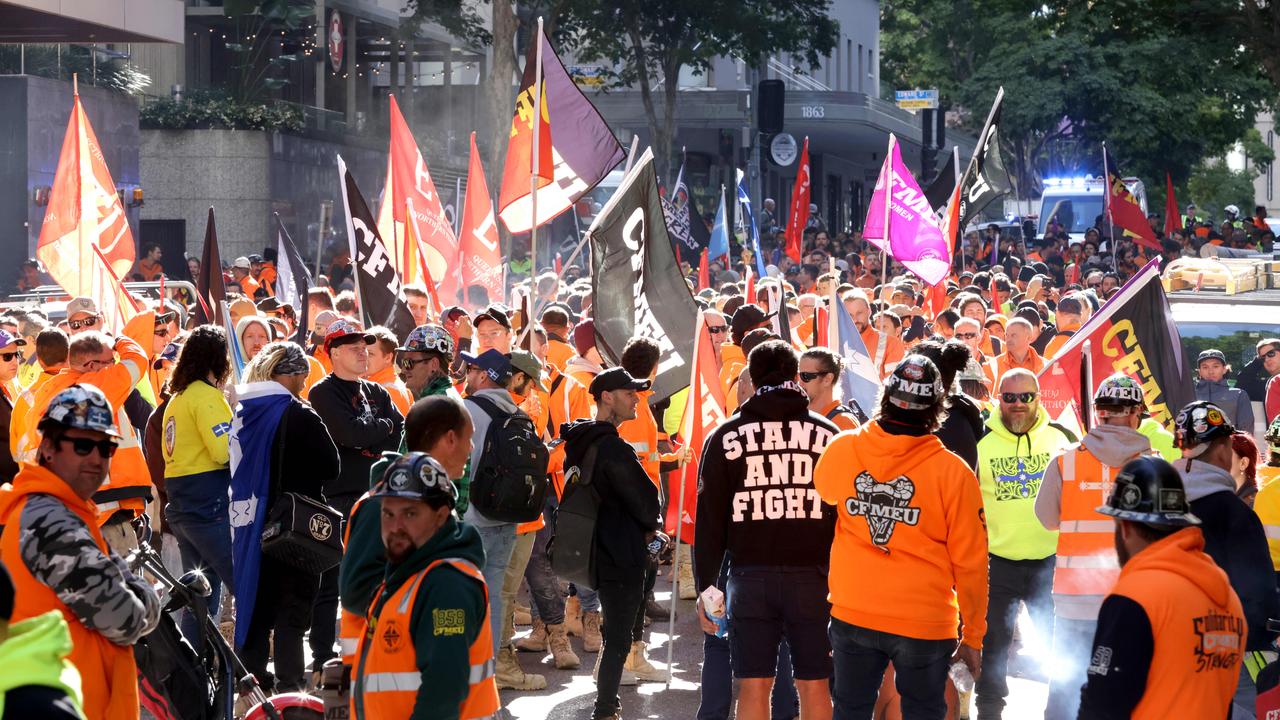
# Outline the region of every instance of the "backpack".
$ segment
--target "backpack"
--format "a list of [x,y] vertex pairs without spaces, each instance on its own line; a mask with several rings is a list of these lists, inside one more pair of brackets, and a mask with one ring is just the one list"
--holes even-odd
[[524,523],[536,520],[543,512],[548,483],[547,473],[549,454],[529,416],[521,411],[506,415],[491,399],[474,396],[468,398],[484,411],[491,421],[484,437],[477,467],[471,468],[469,502],[486,518],[502,522]]
[[566,469],[563,495],[553,518],[552,537],[547,547],[547,554],[553,574],[580,587],[596,588],[595,536],[601,498],[592,478],[598,445],[593,443],[577,465]]

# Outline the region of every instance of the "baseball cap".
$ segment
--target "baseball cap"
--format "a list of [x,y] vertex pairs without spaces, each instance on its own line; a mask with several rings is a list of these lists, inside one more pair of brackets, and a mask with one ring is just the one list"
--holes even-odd
[[731,336],[736,339],[735,341],[740,343],[742,337],[749,331],[770,319],[774,314],[767,314],[756,305],[749,302],[739,307],[733,314],[730,323]]
[[93,298],[85,296],[73,298],[66,306],[66,317],[70,318],[77,314],[83,313],[91,315],[98,315],[99,311],[96,302]]
[[542,381],[541,376],[543,364],[532,353],[522,350],[512,350],[509,357],[511,367],[524,373],[533,379],[535,386],[541,391],[548,392]]
[[16,335],[5,330],[0,330],[0,348],[7,347],[8,345],[15,344],[19,346],[24,346],[29,343],[19,335]]
[[264,313],[271,312],[276,312],[285,307],[289,307],[289,304],[280,300],[275,296],[270,296],[259,301],[256,305],[257,310]]
[[1197,366],[1207,360],[1217,360],[1223,364],[1227,364],[1227,360],[1225,355],[1222,351],[1215,349],[1209,349],[1199,353],[1196,362]]
[[594,398],[599,399],[604,392],[628,389],[640,391],[650,389],[650,382],[646,380],[640,380],[633,378],[624,368],[616,367],[605,370],[597,375],[590,384],[589,391]]
[[478,355],[460,351],[459,356],[467,365],[475,366],[485,371],[492,381],[499,384],[505,384],[510,377],[512,369],[512,364],[509,357],[495,349],[491,348]]
[[1058,301],[1057,308],[1057,312],[1078,315],[1084,311],[1080,299],[1074,296],[1067,296]]
[[472,319],[472,326],[477,327],[482,320],[489,319],[494,321],[503,327],[509,330],[512,328],[511,321],[507,314],[498,306],[491,304],[478,312]]
[[341,319],[329,325],[326,331],[324,346],[327,351],[334,347],[361,339],[367,345],[375,342],[375,337],[364,332],[357,326],[349,320]]
[[897,365],[885,381],[884,392],[890,404],[901,409],[921,411],[931,408],[943,398],[945,390],[942,385],[940,371],[930,359],[921,355],[909,355]]
[[248,258],[249,257],[241,256],[234,259],[232,267],[246,270],[251,269],[251,264]]

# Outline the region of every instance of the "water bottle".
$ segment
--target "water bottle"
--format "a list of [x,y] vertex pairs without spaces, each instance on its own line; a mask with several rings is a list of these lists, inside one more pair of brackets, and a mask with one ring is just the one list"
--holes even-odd
[[962,660],[957,660],[950,666],[949,676],[956,688],[958,696],[959,716],[962,720],[968,720],[971,701],[975,683],[974,679],[967,665]]

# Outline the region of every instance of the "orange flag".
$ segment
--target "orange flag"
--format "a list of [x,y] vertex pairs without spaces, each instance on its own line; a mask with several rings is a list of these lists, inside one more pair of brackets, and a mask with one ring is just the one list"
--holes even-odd
[[467,186],[459,241],[460,249],[461,283],[464,290],[464,303],[471,306],[465,290],[472,286],[481,286],[486,289],[490,301],[500,301],[504,299],[503,277],[503,266],[494,211],[475,141],[475,133],[472,131]]
[[[409,127],[402,116],[395,98],[390,96],[390,143],[385,187],[377,223],[391,261],[405,284],[427,282],[417,256],[421,247],[431,277],[438,278],[443,293],[449,298],[454,297],[457,289],[456,275],[452,270],[458,249],[457,239],[445,214],[430,173]],[[404,226],[412,218],[413,233],[419,242],[411,242]],[[411,206],[414,210],[411,217],[405,209]]]
[[704,312],[698,311],[690,386],[680,431],[680,441],[692,450],[693,459],[682,468],[679,487],[668,505],[665,527],[668,533],[675,534],[678,524],[681,541],[693,544],[696,513],[698,466],[705,440],[726,418],[725,399],[719,379],[711,336],[707,328]]
[[135,300],[124,291],[119,278],[125,277],[135,262],[135,246],[124,210],[97,139],[76,93],[37,247],[37,255],[57,283],[73,297],[88,296],[96,300],[104,317],[104,327],[118,332],[138,311]]

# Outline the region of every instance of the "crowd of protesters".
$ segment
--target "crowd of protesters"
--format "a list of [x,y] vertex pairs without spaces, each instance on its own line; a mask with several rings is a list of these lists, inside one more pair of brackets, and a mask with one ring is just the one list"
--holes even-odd
[[[202,569],[211,585],[209,608],[258,682],[271,692],[316,691],[328,667],[344,674],[354,717],[479,718],[500,712],[498,690],[541,691],[547,678],[523,668],[548,655],[557,669],[574,669],[594,653],[595,719],[622,716],[619,686],[668,680],[669,670],[649,661],[645,626],[672,611],[654,599],[655,580],[676,559],[679,598],[696,601],[705,638],[699,718],[728,718],[735,698],[738,717],[870,718],[888,710],[910,718],[942,718],[969,702],[967,677],[975,679],[978,718],[1000,718],[1019,631],[1042,635],[1051,699],[1044,717],[1158,717],[1195,707],[1198,718],[1252,711],[1259,671],[1276,658],[1266,620],[1279,614],[1280,530],[1280,398],[1280,339],[1264,339],[1238,374],[1218,349],[1198,356],[1197,402],[1179,410],[1173,433],[1147,416],[1142,385],[1119,374],[1094,393],[1089,430],[1065,425],[1040,405],[1038,373],[1153,252],[1094,228],[1076,242],[1053,226],[1038,240],[1004,236],[997,225],[966,237],[954,275],[936,290],[924,286],[858,235],[809,229],[799,264],[767,226],[765,274],[750,278],[750,253],[715,260],[704,288],[697,267],[685,267],[713,349],[728,418],[706,440],[699,464],[696,544],[670,547],[662,521],[676,471],[693,458],[679,431],[688,393],[654,399],[660,344],[637,336],[613,359],[597,343],[590,282],[579,267],[524,279],[530,304],[435,307],[425,287],[404,288],[416,328],[405,336],[363,324],[339,261],[298,307],[277,297],[272,255],[238,257],[229,268],[227,318],[200,325],[194,305],[163,297],[113,333],[94,298],[72,298],[58,323],[38,309],[0,315],[0,373],[11,452],[0,464],[0,559],[15,579],[13,621],[61,622],[83,688],[57,686],[64,700],[89,717],[137,717],[141,706],[130,647],[155,627],[160,600],[127,559],[141,543],[172,546],[182,570]],[[490,516],[471,491],[492,466],[490,437],[524,417],[550,455],[544,513],[529,523]],[[339,516],[345,551],[340,565],[318,573],[253,548],[247,563],[239,538],[287,495],[326,505]],[[593,584],[561,582],[547,558],[565,482],[589,473],[599,500]],[[832,296],[849,312],[883,388],[870,408],[838,395],[845,362],[823,343]],[[1161,261],[1271,244],[1271,231],[1245,224],[1205,229],[1190,209],[1184,229],[1162,238]],[[1201,604],[1216,633],[1192,653],[1174,603]],[[1256,401],[1268,426],[1266,454],[1251,438]],[[140,274],[161,273],[161,251],[148,248]],[[185,612],[181,631],[199,646],[200,623]],[[1025,603],[1033,623],[1019,630],[1014,619]]]

